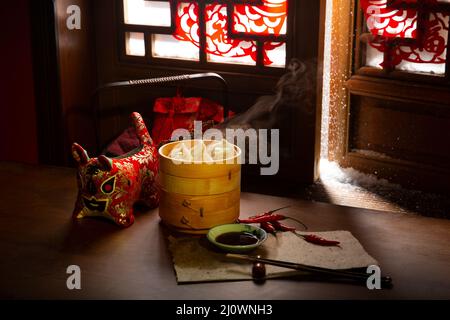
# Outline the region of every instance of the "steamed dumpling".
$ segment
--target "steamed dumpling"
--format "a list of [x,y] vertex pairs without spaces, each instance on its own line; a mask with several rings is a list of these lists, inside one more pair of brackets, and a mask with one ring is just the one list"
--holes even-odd
[[224,138],[224,140],[214,143],[210,145],[210,149],[208,150],[211,156],[214,161],[222,161],[230,158],[234,156],[234,149],[232,145],[226,140]]
[[184,144],[186,143],[180,143],[171,151],[170,156],[172,159],[185,161],[187,162],[191,162],[193,159],[190,148],[189,148]]
[[193,160],[199,162],[203,161],[203,155],[204,151],[206,148],[204,142],[201,140],[195,140],[192,147],[191,152]]
[[180,142],[177,146],[174,147],[170,154],[170,157],[175,160],[186,162],[220,162],[233,157],[235,154],[233,145],[228,142],[228,141],[224,139],[220,141],[214,141],[206,145],[203,140],[196,140],[191,143],[184,142]]

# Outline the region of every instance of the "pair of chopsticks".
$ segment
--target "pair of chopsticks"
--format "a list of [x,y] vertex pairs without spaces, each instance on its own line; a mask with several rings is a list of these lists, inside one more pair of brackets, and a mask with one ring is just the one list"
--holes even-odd
[[[229,258],[251,262],[256,263],[262,263],[296,270],[309,272],[311,273],[320,274],[359,281],[367,281],[370,274],[359,273],[343,270],[336,270],[324,268],[308,266],[300,264],[295,263],[269,259],[254,257],[246,255],[232,254],[227,254],[226,257]],[[389,276],[381,277],[381,285],[386,287],[387,286],[391,286],[392,280]]]

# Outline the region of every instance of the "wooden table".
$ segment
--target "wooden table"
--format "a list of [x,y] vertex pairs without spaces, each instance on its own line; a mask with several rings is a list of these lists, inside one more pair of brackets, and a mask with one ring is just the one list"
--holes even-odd
[[[0,298],[78,299],[83,298],[109,299],[357,299],[450,298],[450,221],[408,215],[388,213],[247,193],[242,193],[241,212],[250,214],[286,205],[292,205],[288,213],[302,219],[314,231],[337,230],[349,230],[357,237],[369,253],[380,262],[383,274],[390,275],[394,281],[394,289],[369,291],[365,286],[304,280],[271,280],[262,285],[255,285],[252,281],[187,285],[177,285],[172,265],[157,210],[138,215],[135,223],[131,228],[122,230],[104,220],[86,219],[77,225],[72,222],[71,214],[76,195],[75,170],[68,168],[26,166],[8,163],[0,163],[1,200],[0,205]],[[66,285],[66,268],[73,264],[81,266],[81,290],[67,290]]]

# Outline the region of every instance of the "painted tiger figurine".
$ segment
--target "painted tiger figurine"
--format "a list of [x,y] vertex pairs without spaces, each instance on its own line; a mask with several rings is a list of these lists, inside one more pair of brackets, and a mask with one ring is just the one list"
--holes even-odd
[[136,202],[141,202],[151,208],[157,207],[159,203],[159,192],[156,182],[156,178],[158,170],[158,162],[157,151],[140,114],[135,112],[131,116],[141,146],[121,157],[111,158],[102,155],[97,158],[89,158],[88,153],[77,143],[72,144],[72,155],[78,165],[78,185],[79,191],[73,214],[74,219],[79,219],[90,216],[102,216],[110,219],[123,228],[133,224],[134,220],[133,207]]

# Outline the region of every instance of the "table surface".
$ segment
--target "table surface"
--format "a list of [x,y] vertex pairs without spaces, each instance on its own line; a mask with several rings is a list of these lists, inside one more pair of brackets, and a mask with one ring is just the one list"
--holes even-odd
[[[0,184],[1,192],[0,213],[0,298],[53,299],[283,299],[450,299],[450,221],[411,215],[389,213],[248,193],[241,193],[241,212],[251,214],[287,205],[292,205],[285,213],[302,219],[313,231],[348,230],[359,240],[369,253],[379,261],[383,274],[392,276],[394,285],[393,289],[369,290],[362,285],[313,281],[309,279],[280,279],[267,281],[261,286],[250,281],[177,285],[164,231],[156,210],[138,214],[134,226],[123,230],[104,220],[86,219],[74,224],[71,215],[77,192],[74,169],[67,168],[31,166],[0,162]],[[66,286],[67,277],[66,270],[69,265],[80,265],[82,290],[68,290]]]

